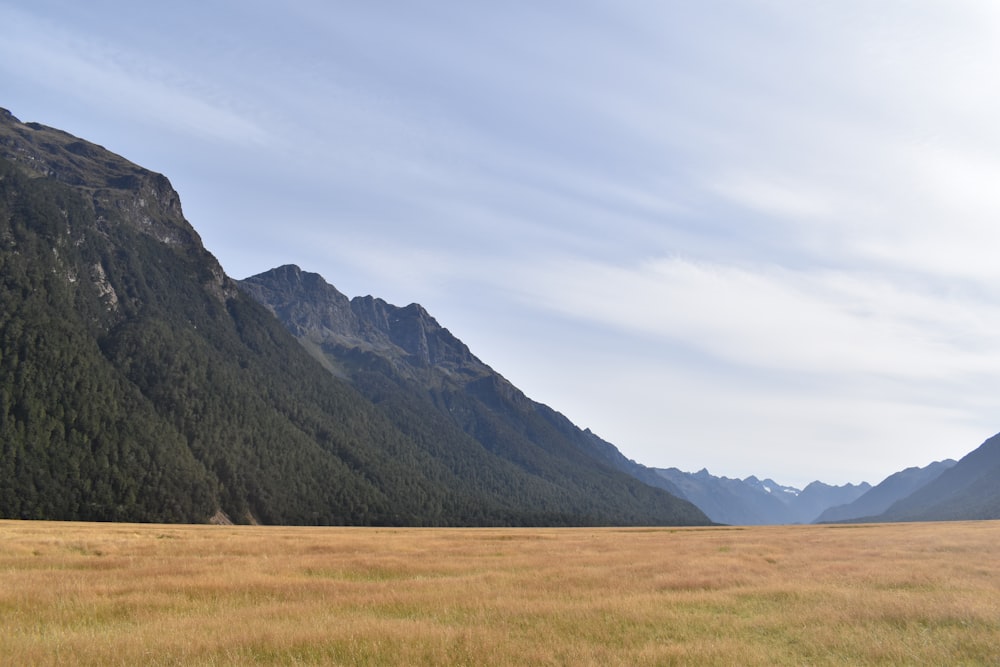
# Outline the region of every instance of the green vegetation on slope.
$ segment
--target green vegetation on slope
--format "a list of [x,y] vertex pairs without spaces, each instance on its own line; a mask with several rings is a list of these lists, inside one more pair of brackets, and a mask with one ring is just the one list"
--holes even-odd
[[[575,490],[543,470],[532,472],[511,466],[466,440],[410,413],[414,423],[388,416],[375,391],[366,396],[327,371],[261,306],[242,293],[211,256],[181,214],[179,200],[164,177],[142,169],[102,149],[50,128],[23,124],[0,111],[0,465],[0,516],[14,518],[205,522],[220,509],[237,522],[374,525],[525,525],[700,523],[706,519],[695,510],[677,512],[676,499],[643,486],[633,489],[613,479]],[[385,401],[401,400],[388,390]]]
[[530,399],[480,360],[461,342],[417,304],[400,308],[367,296],[349,300],[319,276],[286,265],[240,282],[242,288],[268,307],[327,368],[336,369],[389,420],[456,477],[454,489],[480,498],[491,506],[514,508],[516,503],[531,509],[517,522],[557,526],[565,523],[628,524],[708,522],[698,509],[659,488],[653,488],[628,472],[647,470],[625,458],[616,448],[572,424],[565,416]]

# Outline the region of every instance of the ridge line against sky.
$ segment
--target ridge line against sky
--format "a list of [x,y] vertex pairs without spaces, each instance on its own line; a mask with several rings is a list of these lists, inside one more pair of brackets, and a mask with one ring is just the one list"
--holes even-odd
[[141,2],[0,1],[0,104],[19,118],[64,129],[168,176],[180,194],[186,215],[229,274],[239,279],[289,262],[320,274],[348,295],[372,294],[401,305],[416,301],[516,385],[647,465],[772,478],[784,484],[876,482],[902,468],[965,455],[1000,428],[993,399],[1000,381],[1000,262],[995,261],[1000,218],[1000,90],[990,72],[1000,53],[1000,7],[990,2],[787,1],[475,3],[177,2],[166,9]]

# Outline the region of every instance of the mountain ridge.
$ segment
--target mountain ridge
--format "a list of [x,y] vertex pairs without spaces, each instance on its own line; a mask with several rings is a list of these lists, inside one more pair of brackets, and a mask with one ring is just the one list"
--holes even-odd
[[[179,197],[166,178],[72,135],[36,123],[24,124],[7,111],[0,118],[0,516],[15,518],[197,522],[225,516],[239,523],[387,525],[702,525],[709,520],[691,504],[589,460],[575,461],[571,450],[521,451],[522,462],[485,450],[434,412],[406,407],[416,399],[395,387],[406,380],[369,371],[347,383],[342,376],[370,361],[386,363],[371,351],[355,350],[339,377],[325,368],[264,308],[227,276],[183,215]],[[432,326],[421,308],[403,313],[421,326],[406,329],[385,318],[380,326],[401,367],[416,369],[442,354],[466,354],[437,335],[434,344],[419,335]],[[512,388],[485,383],[476,387],[483,395],[501,397]],[[360,303],[375,315],[389,312],[375,299]]]
[[535,402],[472,353],[467,346],[416,303],[401,308],[369,296],[349,299],[317,274],[306,272],[294,265],[285,265],[240,281],[240,286],[277,316],[308,350],[330,369],[354,378],[357,386],[365,386],[373,368],[392,383],[408,382],[411,390],[421,394],[442,415],[489,450],[495,443],[495,433],[484,431],[484,423],[498,418],[488,429],[503,428],[507,442],[516,442],[522,457],[526,452],[556,447],[570,455],[580,455],[676,496],[677,489],[650,469],[622,455],[618,449],[587,429],[581,429],[547,405]]
[[[743,515],[715,522],[755,523],[754,512],[785,512],[779,522],[809,522],[812,511],[872,494],[861,485],[830,486],[816,481],[800,491],[752,476],[740,481],[644,466],[624,456],[614,445],[522,392],[481,360],[419,304],[397,307],[371,295],[349,299],[323,280],[290,264],[264,273],[309,307],[252,293],[254,280],[230,279],[183,214],[180,198],[167,179],[85,140],[37,123],[22,123],[5,109],[0,112],[0,517],[146,521],[206,521],[218,516],[239,522],[380,525],[685,525],[709,523],[702,508],[742,505]],[[852,519],[888,521],[1000,518],[999,434],[880,514]]]
[[882,513],[873,516],[857,518],[853,521],[940,521],[1000,519],[1000,485],[996,484],[1000,476],[1000,433],[993,436],[911,494],[898,500]]
[[889,476],[852,502],[847,504],[831,507],[826,510],[816,519],[817,523],[842,521],[881,514],[898,501],[904,499],[935,479],[943,472],[958,462],[947,458],[946,460],[934,462],[923,467],[910,467]]
[[803,489],[782,485],[769,478],[762,480],[753,475],[740,479],[713,476],[705,467],[694,474],[674,468],[657,468],[656,472],[673,483],[681,495],[696,504],[715,522],[734,525],[760,525],[810,523],[831,504],[850,502],[871,487],[866,482],[836,486],[817,481],[812,482]]

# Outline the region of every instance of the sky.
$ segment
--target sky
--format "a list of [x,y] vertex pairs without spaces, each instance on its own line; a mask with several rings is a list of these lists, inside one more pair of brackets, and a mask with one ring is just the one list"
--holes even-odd
[[167,176],[180,194],[185,215],[230,276],[241,279],[289,262],[320,275],[350,297],[371,294],[398,305],[419,302],[480,358],[526,393],[601,436],[642,464],[735,477],[770,477],[783,484],[877,482],[895,471],[966,454],[1000,429],[1000,122],[1000,5],[990,0],[584,0],[520,1],[181,0],[167,4],[112,0],[0,0],[0,105],[22,120],[59,127]]

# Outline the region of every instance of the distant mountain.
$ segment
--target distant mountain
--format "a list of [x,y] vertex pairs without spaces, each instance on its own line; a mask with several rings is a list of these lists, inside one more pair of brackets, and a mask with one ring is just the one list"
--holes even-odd
[[810,522],[831,505],[852,501],[871,487],[867,484],[834,486],[815,481],[801,491],[793,487],[781,485],[770,479],[761,480],[753,475],[742,480],[714,476],[704,469],[696,473],[683,472],[675,468],[657,469],[659,474],[670,481],[682,495],[700,508],[715,522],[733,525],[785,524]]
[[791,498],[796,497],[803,491],[795,487],[782,485],[769,478],[762,480],[753,475],[742,480],[743,483],[753,488],[764,492],[785,502],[791,502]]
[[[581,430],[560,413],[530,399],[482,361],[417,303],[400,308],[370,296],[348,298],[318,275],[289,264],[243,280],[240,287],[273,312],[306,349],[330,372],[346,379],[400,429],[421,441],[449,443],[450,455],[468,459],[463,465],[489,466],[493,458],[566,487],[583,507],[599,501],[592,491],[613,482],[637,497],[651,497],[648,485],[676,494],[676,489],[652,471],[624,457],[617,448],[587,430]],[[677,503],[678,516],[695,509],[686,501]]]
[[827,508],[852,502],[872,488],[870,484],[866,482],[836,486],[826,484],[818,481],[814,481],[805,487],[790,505],[792,509],[797,523],[809,523],[815,521]]
[[682,495],[701,509],[714,522],[733,525],[751,525],[787,522],[789,513],[786,502],[757,484],[743,480],[712,476],[705,468],[696,473],[683,472],[676,468],[657,469],[658,473],[677,487]]
[[[370,347],[355,345],[341,359],[305,349],[275,318],[228,277],[183,216],[178,195],[164,176],[148,171],[99,146],[0,110],[0,517],[41,519],[379,525],[515,525],[698,524],[708,519],[692,505],[619,471],[614,449],[588,434],[578,437],[566,418],[532,403],[488,369],[418,306],[396,309],[376,299],[361,299],[356,309],[334,299],[327,315],[334,321],[341,306],[351,340],[370,340]],[[421,395],[408,390],[409,382],[438,381],[435,391]]]
[[835,522],[875,516],[884,512],[891,506],[934,480],[947,470],[955,465],[956,461],[949,459],[932,463],[924,467],[911,467],[893,474],[850,503],[829,508],[816,519],[817,522]]
[[1000,433],[988,439],[979,447],[910,495],[892,504],[885,512],[865,519],[875,521],[930,521],[1000,519]]

